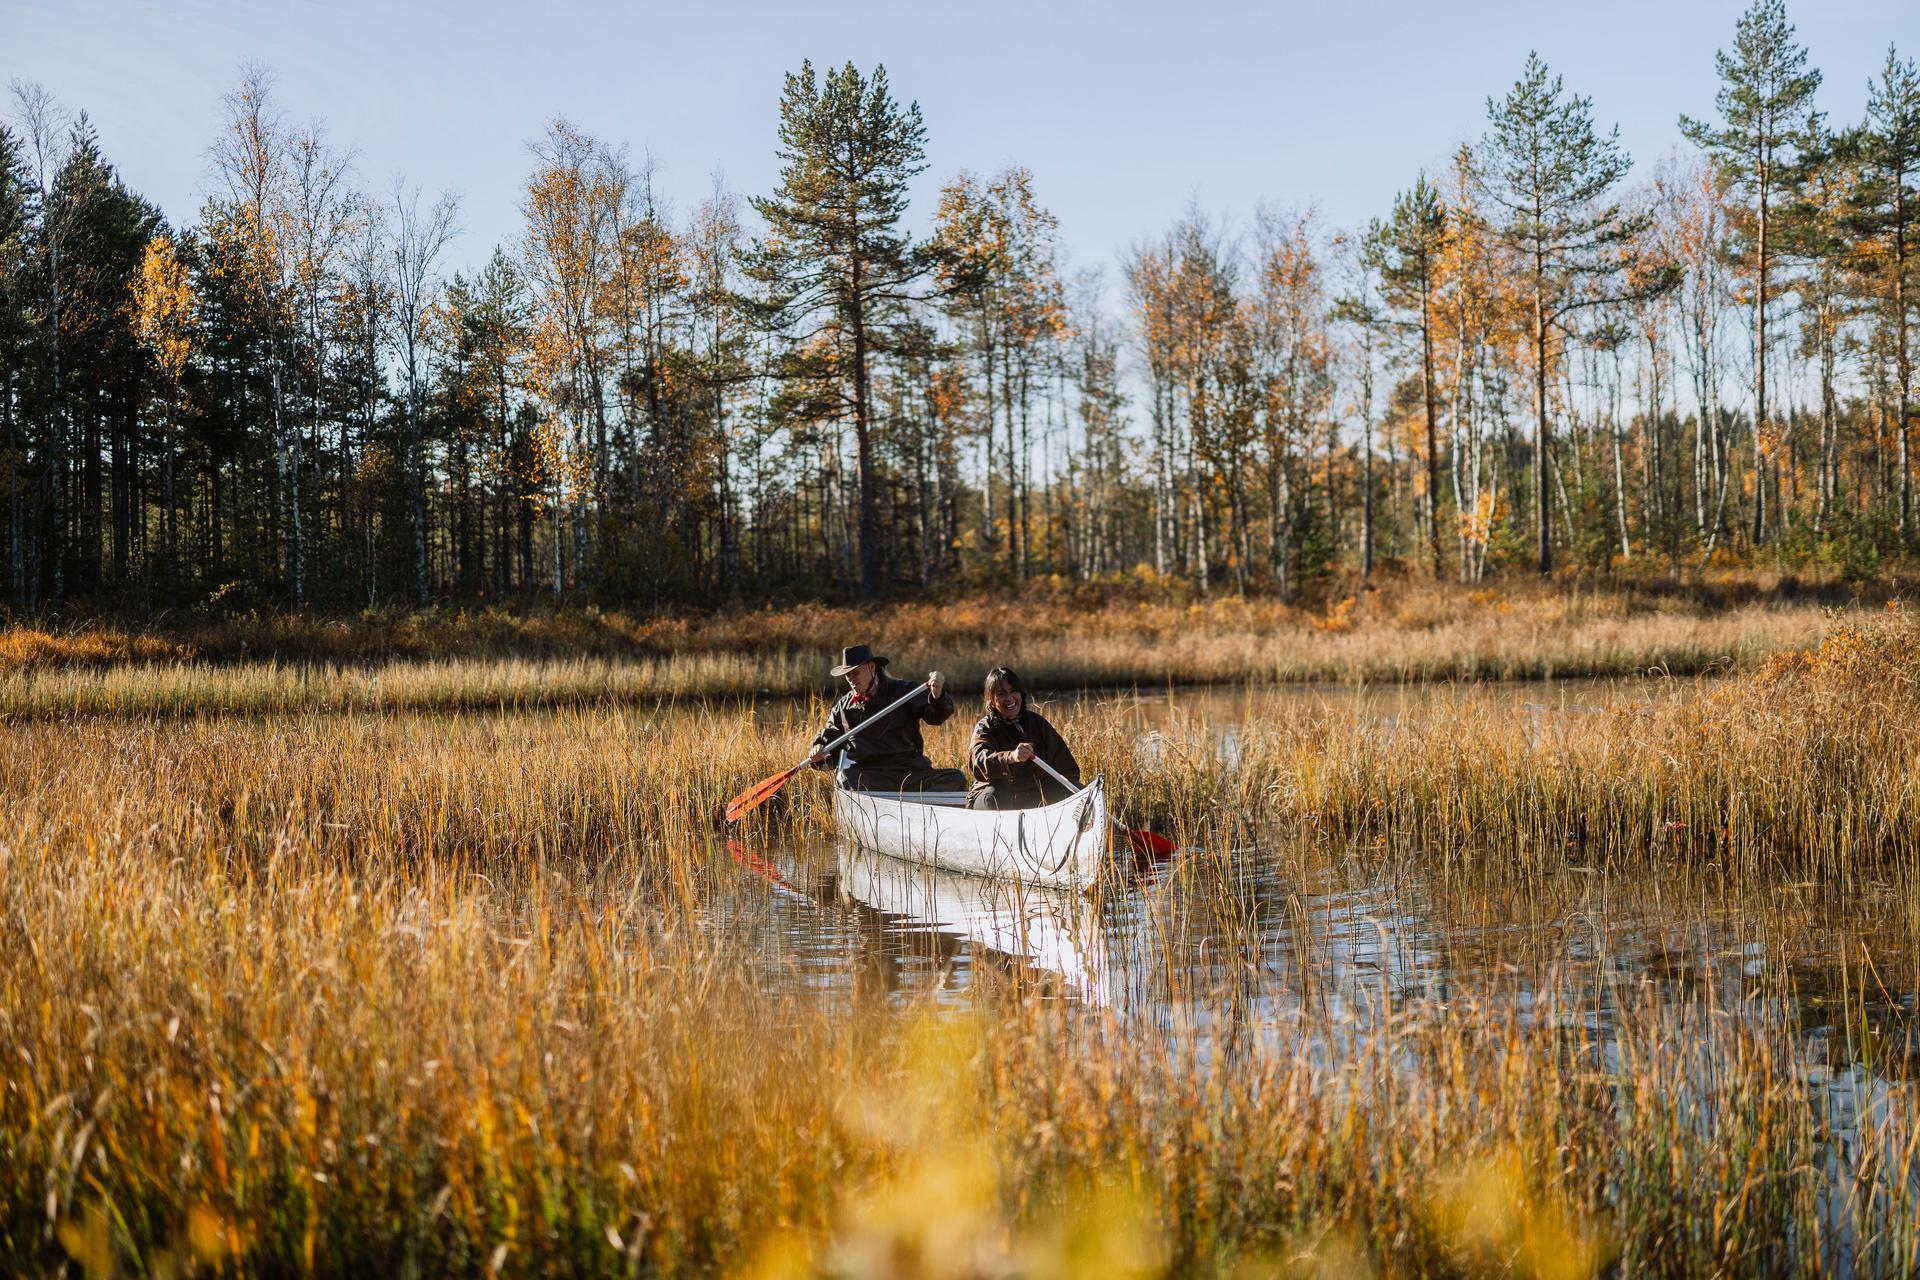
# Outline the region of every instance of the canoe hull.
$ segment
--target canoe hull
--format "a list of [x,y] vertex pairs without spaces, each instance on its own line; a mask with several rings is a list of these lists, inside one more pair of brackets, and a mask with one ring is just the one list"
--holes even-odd
[[1005,811],[976,810],[916,802],[884,794],[834,790],[835,815],[840,832],[863,847],[907,861],[927,864],[943,870],[1081,891],[1093,885],[1109,861],[1108,818],[1103,780],[1097,778],[1079,794],[1040,808]]

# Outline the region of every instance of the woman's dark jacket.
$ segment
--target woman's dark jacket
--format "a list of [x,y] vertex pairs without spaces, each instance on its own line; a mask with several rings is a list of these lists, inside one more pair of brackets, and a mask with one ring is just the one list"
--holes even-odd
[[[920,700],[883,717],[841,748],[856,769],[912,770],[929,768],[919,725],[938,725],[945,722],[957,709],[950,689],[944,689],[938,701]],[[826,725],[813,741],[815,747],[823,746],[900,700],[920,682],[890,676],[880,672],[871,696],[862,703],[849,691],[835,703]],[[838,768],[838,752],[815,766],[826,771]]]
[[1012,754],[1021,742],[1031,742],[1035,754],[1076,785],[1080,785],[1079,765],[1061,736],[1043,716],[1024,704],[1019,716],[1011,721],[993,710],[981,717],[974,727],[968,754],[969,772],[974,781],[973,793],[991,785],[1004,807],[1030,807],[1045,803],[1040,781],[1046,776],[1035,762],[1016,763]]

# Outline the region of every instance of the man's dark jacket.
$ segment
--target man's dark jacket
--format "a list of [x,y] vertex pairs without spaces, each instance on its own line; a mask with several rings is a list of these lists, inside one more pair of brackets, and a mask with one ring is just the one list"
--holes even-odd
[[1021,742],[1031,742],[1036,758],[1043,760],[1076,785],[1081,783],[1078,763],[1061,736],[1041,714],[1024,705],[1019,716],[1010,720],[993,711],[981,717],[974,728],[967,758],[976,793],[991,785],[1002,807],[1034,807],[1046,802],[1041,780],[1046,776],[1035,762],[1016,763],[1012,755]]
[[[927,769],[932,766],[924,751],[920,724],[942,725],[957,709],[950,689],[943,689],[941,698],[930,702],[924,697],[885,716],[842,747],[854,770],[906,771]],[[921,683],[891,676],[879,671],[873,693],[865,702],[857,702],[851,690],[836,702],[825,727],[812,743],[819,748],[888,708]],[[839,751],[814,767],[828,771],[838,767]]]

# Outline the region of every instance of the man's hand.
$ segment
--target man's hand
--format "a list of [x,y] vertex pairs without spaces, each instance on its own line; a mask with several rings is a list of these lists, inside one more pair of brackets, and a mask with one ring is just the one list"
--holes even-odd
[[1034,758],[1034,750],[1031,742],[1022,742],[1014,749],[1014,758],[1017,763],[1028,763]]
[[828,754],[824,748],[816,746],[809,755],[806,762],[809,766],[816,765],[826,759]]
[[929,692],[930,701],[937,701],[942,697],[945,679],[944,675],[937,671],[929,673],[926,685]]

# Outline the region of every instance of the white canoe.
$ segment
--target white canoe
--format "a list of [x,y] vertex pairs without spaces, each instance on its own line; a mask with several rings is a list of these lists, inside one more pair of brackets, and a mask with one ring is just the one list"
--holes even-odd
[[1097,777],[1078,794],[1045,807],[1005,811],[964,809],[964,796],[856,792],[838,788],[834,792],[835,817],[841,833],[869,850],[950,871],[1074,890],[1091,888],[1109,861],[1108,816],[1103,781]]

